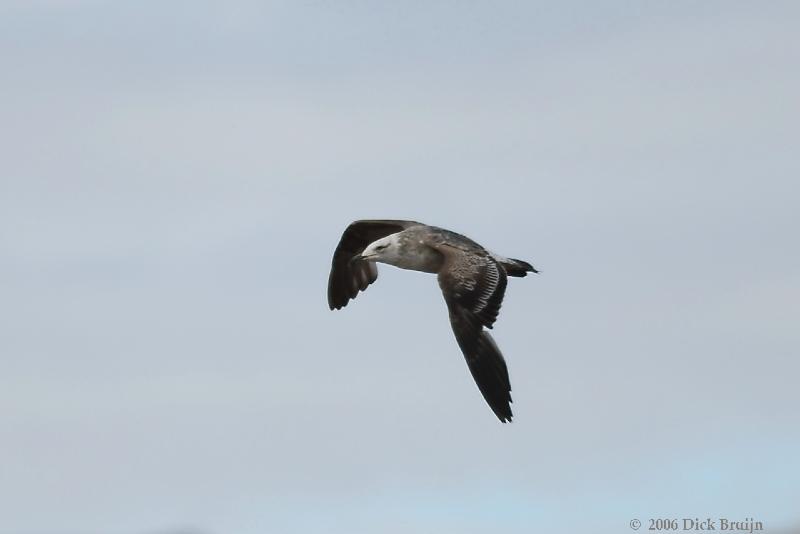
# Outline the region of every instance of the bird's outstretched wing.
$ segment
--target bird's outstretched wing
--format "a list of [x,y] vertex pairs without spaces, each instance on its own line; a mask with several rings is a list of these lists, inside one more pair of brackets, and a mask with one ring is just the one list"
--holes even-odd
[[328,302],[330,310],[342,308],[361,291],[365,290],[369,285],[377,279],[378,274],[377,267],[373,261],[357,260],[351,261],[353,257],[360,253],[371,243],[376,240],[419,224],[413,221],[393,220],[360,220],[352,223],[346,228],[334,253],[328,285]]
[[448,307],[451,324],[457,341],[479,390],[497,417],[503,422],[511,421],[511,389],[507,366],[499,349],[486,328],[491,328],[499,312],[507,282],[506,272],[489,253],[477,254],[443,244],[436,247],[444,256],[445,262],[437,277]]

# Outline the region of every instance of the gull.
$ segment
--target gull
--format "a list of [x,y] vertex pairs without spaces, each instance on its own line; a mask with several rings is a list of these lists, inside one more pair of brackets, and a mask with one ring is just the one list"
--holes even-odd
[[498,347],[487,330],[492,328],[498,314],[507,284],[507,276],[524,277],[530,272],[539,272],[530,264],[521,260],[508,258],[492,253],[467,237],[448,230],[412,221],[396,220],[359,220],[350,224],[345,230],[334,252],[328,286],[328,303],[331,310],[343,308],[378,278],[376,262],[384,263],[404,269],[436,274],[446,303],[453,332],[479,390],[491,409],[501,422],[510,422],[512,418],[509,374],[505,361]]

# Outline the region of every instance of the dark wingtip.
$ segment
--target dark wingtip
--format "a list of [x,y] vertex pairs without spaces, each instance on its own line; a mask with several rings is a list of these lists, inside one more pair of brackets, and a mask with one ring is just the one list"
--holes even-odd
[[510,399],[509,403],[504,406],[499,406],[496,410],[494,406],[492,408],[495,414],[498,418],[503,424],[512,422],[513,414],[510,405]]
[[337,299],[335,295],[328,295],[328,306],[331,311],[340,309],[346,306],[349,300],[349,299],[345,298],[343,302],[341,298]]
[[330,302],[329,300],[329,308],[331,311],[335,310],[339,310],[346,306],[347,306],[348,301],[342,302],[344,303],[338,303]]

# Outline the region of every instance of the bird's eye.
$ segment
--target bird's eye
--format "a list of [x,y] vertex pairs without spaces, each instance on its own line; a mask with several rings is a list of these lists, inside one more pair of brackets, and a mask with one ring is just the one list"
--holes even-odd
[[387,248],[388,248],[388,244],[383,244],[385,245],[381,245],[377,246],[375,250],[377,251],[381,251]]

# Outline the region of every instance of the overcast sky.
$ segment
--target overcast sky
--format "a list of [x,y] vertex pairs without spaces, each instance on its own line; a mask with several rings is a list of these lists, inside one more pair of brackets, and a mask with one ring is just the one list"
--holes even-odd
[[[752,517],[775,530],[800,523],[800,327],[800,157],[800,10],[796,2],[262,2],[3,0],[0,7],[0,526],[2,534],[90,534],[437,533],[626,533],[633,518]],[[383,267],[380,280],[343,311],[329,312],[325,293],[331,254],[346,224],[357,218],[409,218],[463,232],[494,251],[533,262],[543,273],[510,282],[495,334],[512,374],[515,421],[500,425],[476,389],[454,339],[435,277]]]

